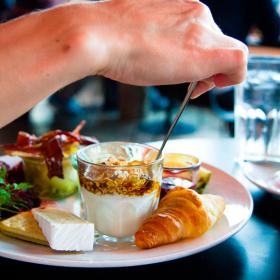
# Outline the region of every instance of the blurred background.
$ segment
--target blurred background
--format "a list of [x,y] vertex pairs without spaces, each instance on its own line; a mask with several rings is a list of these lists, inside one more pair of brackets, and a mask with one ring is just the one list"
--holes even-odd
[[[122,84],[100,77],[89,77],[68,86],[47,99],[42,101],[29,112],[15,121],[0,130],[0,143],[14,142],[17,134],[18,130],[27,131],[38,135],[52,129],[72,130],[83,118],[88,122],[82,133],[95,136],[101,141],[120,140],[138,142],[144,142],[162,140],[164,134],[167,130],[177,111],[180,103],[186,94],[188,84],[152,87],[138,87]],[[280,44],[279,36],[280,32],[280,0],[207,0],[201,1],[209,6],[215,20],[225,34],[232,36],[252,46],[274,47],[278,48]],[[215,89],[192,101],[183,115],[171,138],[181,138],[194,137],[209,138],[234,137],[234,89],[229,87],[224,89]],[[42,0],[0,0],[0,17],[1,23],[35,10],[43,9],[67,2],[78,2],[80,1]]]

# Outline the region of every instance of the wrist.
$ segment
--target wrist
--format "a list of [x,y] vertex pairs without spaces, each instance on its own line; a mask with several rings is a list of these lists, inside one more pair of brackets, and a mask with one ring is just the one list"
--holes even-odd
[[105,21],[106,15],[103,14],[103,7],[100,8],[100,5],[105,5],[102,1],[101,3],[94,3],[72,4],[61,7],[66,12],[61,13],[65,26],[65,30],[61,37],[65,38],[62,40],[61,51],[70,56],[74,67],[75,71],[79,71],[81,76],[95,75],[101,73],[107,66],[109,58],[109,49],[108,44],[109,40],[104,33],[104,29],[106,29],[106,25]]
[[48,57],[44,66],[47,71],[58,74],[59,79],[63,85],[76,81],[90,75],[95,75],[101,72],[107,63],[108,57],[106,45],[104,43],[101,34],[102,18],[98,15],[99,11],[96,3],[83,3],[81,4],[68,4],[59,6],[39,13],[32,16],[34,29],[38,33],[31,40],[30,45],[38,44],[40,51],[37,55]]

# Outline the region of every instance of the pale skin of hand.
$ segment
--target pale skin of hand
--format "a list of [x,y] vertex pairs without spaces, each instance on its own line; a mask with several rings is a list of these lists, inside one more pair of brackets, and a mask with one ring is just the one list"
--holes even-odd
[[38,102],[63,87],[77,80],[90,75],[101,75],[122,82],[135,85],[149,85],[172,84],[195,81],[200,81],[194,93],[195,97],[216,86],[220,87],[232,85],[242,82],[246,74],[247,56],[247,47],[240,42],[224,35],[213,21],[211,14],[207,7],[197,1],[179,0],[113,0],[104,2],[71,4],[64,5],[41,12],[37,12],[0,25],[0,91],[0,127],[6,124],[27,111]]

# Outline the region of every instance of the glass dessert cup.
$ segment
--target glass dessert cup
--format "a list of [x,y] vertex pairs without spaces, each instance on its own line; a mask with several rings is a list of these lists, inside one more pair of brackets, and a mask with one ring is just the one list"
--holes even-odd
[[161,189],[161,195],[162,197],[171,189],[177,186],[188,188],[195,188],[198,180],[198,174],[201,164],[200,160],[196,157],[188,154],[174,153],[168,153],[164,155],[163,168],[163,175]]
[[160,186],[162,175],[162,158],[156,160],[158,149],[142,144],[123,142],[109,142],[87,146],[77,152],[78,164],[78,169],[82,195],[84,200],[87,211],[87,220],[95,224],[95,228],[98,234],[97,243],[102,243],[102,241],[117,242],[131,242],[135,233],[143,222],[152,212],[157,206],[160,194]]
[[49,178],[48,175],[48,169],[44,159],[39,157],[22,157],[24,164],[24,168],[25,180],[34,186],[32,189],[41,199],[61,199],[69,196],[77,192],[79,188],[79,180],[77,170],[75,170],[72,164],[71,157],[64,158],[62,164],[63,168],[63,172],[64,178],[60,178],[56,176]]

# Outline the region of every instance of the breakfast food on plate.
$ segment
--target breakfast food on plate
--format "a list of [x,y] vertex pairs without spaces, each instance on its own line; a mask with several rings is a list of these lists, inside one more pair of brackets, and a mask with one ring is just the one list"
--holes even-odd
[[14,144],[8,144],[0,146],[5,153],[9,155],[22,157],[24,164],[24,168],[25,180],[34,185],[33,191],[37,193],[40,197],[45,199],[54,198],[63,198],[73,193],[78,189],[79,183],[77,172],[72,165],[71,157],[77,150],[80,145],[87,145],[97,143],[96,138],[87,137],[80,135],[80,131],[86,123],[83,120],[72,132],[68,131],[56,130],[48,132],[39,137],[21,131],[18,133],[17,142]]
[[[195,190],[197,193],[202,194],[205,190],[209,182],[212,175],[212,172],[206,168],[201,166],[198,171],[196,183],[191,182],[188,178],[186,178],[182,177],[182,174],[173,174],[173,178],[172,176],[170,181],[168,177],[162,180],[160,198],[162,199],[167,193],[169,191],[174,188],[178,186],[186,188]],[[174,184],[177,183],[177,186]]]
[[[8,217],[22,211],[26,211],[39,206],[41,202],[39,198],[30,191],[33,186],[23,181],[15,182],[15,179],[11,179],[11,175],[10,170],[12,169],[7,170],[6,164],[0,167],[0,220]],[[16,178],[20,180],[20,177]]]
[[194,190],[201,194],[204,192],[207,185],[210,180],[211,176],[212,176],[212,172],[206,168],[201,166],[200,168],[199,168],[197,181],[195,185]]
[[71,251],[89,251],[93,249],[94,241],[94,225],[74,215],[73,214],[57,208],[48,207],[46,208],[36,208],[31,211],[33,215],[39,224],[39,225],[51,248],[56,250]]
[[103,168],[101,165],[99,169],[94,170],[96,179],[92,179],[84,175],[83,171],[80,172],[80,180],[82,193],[87,206],[88,219],[95,223],[96,228],[100,232],[107,235],[119,238],[133,236],[145,218],[150,215],[157,205],[159,198],[160,184],[158,180],[153,180],[144,174],[140,167],[144,163],[139,161],[127,162],[126,163],[122,160],[111,159],[107,161],[100,163],[105,166],[123,166],[136,167],[120,170]]
[[145,220],[135,235],[135,242],[138,247],[143,249],[156,247],[162,245],[175,242],[182,239],[189,238],[194,238],[203,234],[211,228],[222,215],[224,211],[225,205],[223,198],[219,196],[208,194],[201,195],[193,190],[179,187],[169,191],[165,197],[160,201],[159,206],[151,216]]
[[150,216],[153,210],[157,207],[160,193],[160,183],[162,175],[162,159],[155,160],[158,150],[150,146],[143,144],[124,142],[108,142],[94,145],[79,150],[77,154],[79,175],[81,187],[81,192],[84,199],[87,212],[87,219],[95,224],[96,231],[101,235],[100,239],[104,237],[113,240],[128,240],[132,241],[135,233],[145,219]]
[[[186,187],[177,187],[173,185],[166,191],[160,184],[162,173],[162,161],[154,161],[158,151],[146,145],[131,143],[117,142],[118,148],[114,147],[114,142],[100,144],[108,147],[105,153],[94,154],[93,150],[97,145],[90,146],[82,150],[89,150],[89,155],[80,160],[78,151],[78,164],[79,176],[71,161],[71,156],[77,152],[79,146],[97,143],[96,139],[79,135],[85,122],[81,122],[72,132],[57,130],[46,133],[39,137],[23,132],[19,132],[16,144],[0,146],[8,156],[0,156],[0,219],[6,218],[0,222],[0,230],[3,234],[20,239],[48,246],[55,250],[66,251],[92,251],[95,241],[95,229],[102,235],[121,239],[135,236],[135,244],[142,249],[151,248],[178,241],[185,238],[194,238],[203,234],[211,228],[222,215],[225,207],[223,198],[215,195],[205,194],[201,195],[210,179],[212,172],[201,166],[199,160],[194,167],[194,172],[183,170],[191,164],[187,162],[176,164],[180,154],[173,154],[165,164],[166,172],[171,172],[173,176],[190,180],[191,184]],[[86,204],[88,221],[81,218],[72,213],[61,209],[60,201],[65,204],[65,200],[56,200],[56,198],[63,198],[75,192],[79,186],[79,180],[82,187],[81,190]],[[76,196],[72,196],[68,199],[75,209]],[[115,155],[115,149],[121,149]],[[165,190],[164,197],[160,199]],[[178,167],[178,172],[173,168]]]
[[27,212],[22,212],[14,216],[9,218],[2,221],[0,221],[0,232],[1,232],[6,235],[20,239],[43,245],[47,245],[49,244],[47,240],[41,230],[37,222],[30,211],[25,211]]
[[196,157],[188,154],[178,153],[168,153],[164,155],[163,170],[163,177],[161,189],[161,199],[165,196],[168,191],[178,186],[192,189],[201,194],[204,192],[212,174],[211,171],[202,166],[200,160]]
[[0,222],[0,232],[6,235],[39,244],[49,246],[53,249],[63,251],[89,251],[93,249],[94,241],[94,225],[66,211],[51,207],[45,208],[35,208],[31,211],[22,212],[14,216]]
[[12,156],[4,155],[6,156],[0,156],[0,168],[5,167],[7,171],[7,181],[11,183],[16,183],[23,182],[24,180],[24,176],[23,161],[20,157]]

